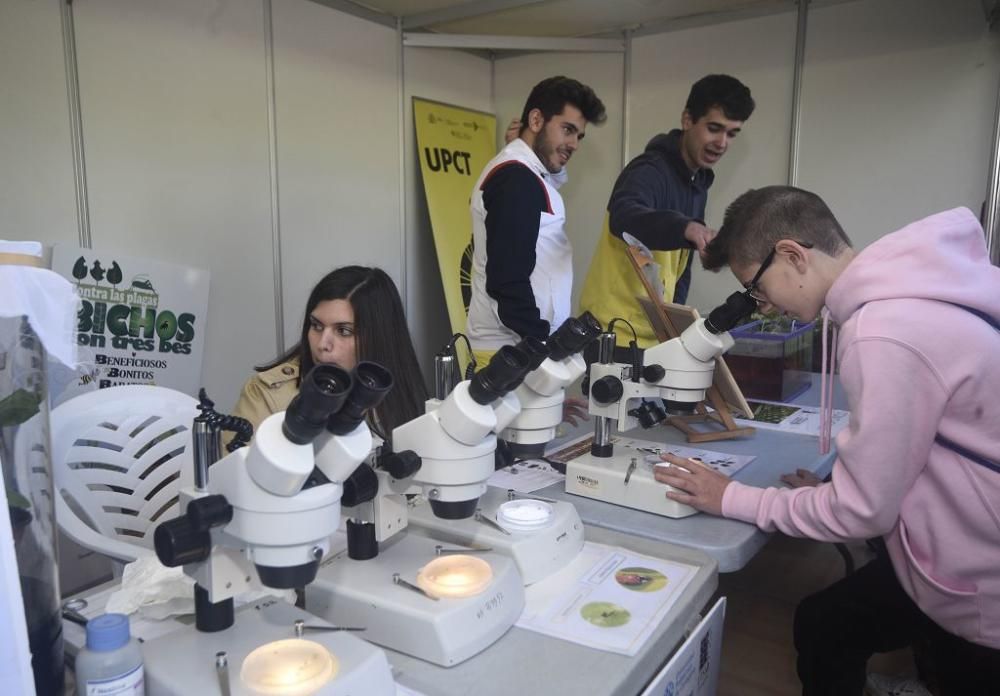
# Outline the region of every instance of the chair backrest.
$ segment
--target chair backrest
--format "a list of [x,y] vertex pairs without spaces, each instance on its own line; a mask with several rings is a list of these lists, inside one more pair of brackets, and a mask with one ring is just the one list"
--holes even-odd
[[56,494],[56,515],[59,525],[67,535],[83,546],[126,562],[151,553],[155,524],[178,515],[178,490],[193,483],[191,432],[192,422],[197,415],[197,401],[186,394],[167,388],[142,385],[129,385],[103,389],[78,396],[57,406],[51,413],[52,461]]

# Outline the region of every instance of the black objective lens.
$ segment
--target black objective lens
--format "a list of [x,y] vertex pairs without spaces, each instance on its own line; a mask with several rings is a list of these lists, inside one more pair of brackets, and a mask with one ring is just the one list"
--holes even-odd
[[472,498],[474,499],[463,501],[451,501],[429,500],[432,512],[437,518],[451,520],[466,519],[474,516],[479,504],[479,498]]
[[578,318],[570,317],[549,337],[547,344],[550,349],[550,358],[555,361],[559,361],[579,352],[602,332],[602,326],[590,312],[585,312]]
[[671,415],[688,415],[694,413],[696,404],[696,402],[684,402],[665,399],[663,401],[667,413]]
[[757,302],[746,292],[734,292],[726,299],[725,303],[712,310],[705,322],[706,329],[713,334],[719,334],[730,330],[738,325],[757,308]]
[[353,370],[353,385],[341,409],[329,417],[326,427],[329,432],[335,435],[341,435],[351,432],[364,418],[366,412],[381,402],[393,385],[393,377],[387,369],[374,362],[362,361]]
[[518,383],[530,369],[530,358],[523,351],[508,345],[501,348],[484,368],[473,376],[469,389],[470,395],[477,404],[488,405],[510,391],[510,385]]
[[311,561],[300,565],[283,567],[279,566],[267,566],[255,564],[258,576],[262,584],[266,587],[277,589],[291,589],[304,587],[314,581],[318,573],[319,561]]
[[341,367],[330,364],[323,364],[314,366],[302,381],[299,392],[286,410],[282,430],[286,438],[296,444],[306,444],[311,442],[322,430],[331,414],[341,409],[352,387],[352,376]]
[[629,415],[636,417],[643,428],[648,429],[653,427],[664,420],[666,418],[666,414],[662,408],[654,402],[643,400],[639,406],[629,411]]

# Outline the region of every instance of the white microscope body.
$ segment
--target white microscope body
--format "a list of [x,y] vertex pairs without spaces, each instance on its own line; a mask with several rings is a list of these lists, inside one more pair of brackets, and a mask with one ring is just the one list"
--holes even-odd
[[[311,582],[339,524],[342,487],[336,483],[310,484],[315,466],[333,474],[342,469],[352,470],[366,457],[372,438],[364,422],[338,437],[322,436],[323,443],[338,455],[319,461],[312,443],[332,415],[342,408],[357,381],[340,368],[324,364],[311,371],[288,411],[272,415],[260,425],[251,444],[215,462],[207,479],[208,464],[218,455],[218,434],[201,415],[195,423],[196,488],[181,491],[181,506],[186,514],[160,525],[155,532],[156,553],[166,566],[184,565],[184,572],[195,580],[196,630],[182,629],[145,644],[145,673],[151,694],[208,693],[225,680],[234,694],[274,693],[339,695],[358,694],[392,695],[396,691],[384,652],[349,634],[339,632],[316,617],[277,599],[259,601],[234,612],[233,597],[257,585],[254,574],[264,586],[280,589],[300,588]],[[367,370],[383,368],[362,362],[354,378]],[[216,665],[216,654],[225,654],[224,665]],[[301,638],[305,629],[311,630],[309,641]]]
[[562,422],[565,390],[586,373],[586,364],[581,354],[582,349],[601,333],[601,325],[588,311],[578,318],[570,317],[546,340],[547,356],[533,360],[532,369],[515,391],[521,406],[520,414],[501,432],[500,438],[509,443],[515,456],[542,456],[545,446],[555,438],[556,428]]
[[443,402],[429,401],[427,413],[396,428],[391,436],[394,453],[356,471],[351,480],[368,479],[356,487],[369,489],[348,511],[346,549],[342,541],[307,592],[307,606],[335,623],[364,627],[364,637],[378,644],[444,666],[453,666],[478,653],[500,638],[514,623],[524,607],[523,585],[514,563],[503,555],[471,549],[443,549],[440,541],[417,534],[403,533],[408,524],[407,494],[423,493],[434,515],[453,522],[474,516],[494,466],[497,433],[517,415],[520,406],[510,391],[527,369],[527,357],[507,346],[474,379],[459,383]]
[[654,463],[647,463],[642,453],[615,453],[611,435],[611,420],[615,421],[618,432],[625,432],[641,425],[645,428],[653,427],[667,416],[660,403],[671,413],[689,413],[703,400],[713,381],[716,357],[731,348],[734,342],[728,331],[756,307],[756,302],[745,293],[733,293],[723,305],[713,310],[707,319],[699,319],[679,336],[644,350],[641,366],[611,362],[616,338],[612,332],[600,335],[600,359],[590,367],[589,413],[596,417],[594,439],[590,452],[567,463],[566,492],[674,518],[682,518],[695,514],[698,510],[665,498],[670,487],[656,481],[653,475]]
[[[440,540],[482,548],[490,548],[514,559],[525,585],[531,585],[569,564],[583,548],[584,528],[575,507],[569,503],[489,488],[479,501],[479,509],[473,517],[460,520],[448,520],[438,517],[420,500],[411,501],[410,523],[416,530]],[[562,421],[565,390],[585,373],[587,367],[580,353],[601,331],[600,324],[587,312],[580,317],[567,319],[542,346],[525,340],[517,346],[529,354],[531,369],[514,391],[521,406],[520,412],[501,432],[500,437],[509,444],[514,455],[523,457],[542,456],[545,447],[555,436],[556,428]]]

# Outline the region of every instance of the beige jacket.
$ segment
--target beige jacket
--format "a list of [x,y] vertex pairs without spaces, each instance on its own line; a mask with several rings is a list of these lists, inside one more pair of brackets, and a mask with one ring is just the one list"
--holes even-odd
[[[297,382],[299,373],[299,358],[294,358],[265,371],[256,373],[245,383],[233,412],[234,415],[247,419],[256,429],[264,419],[273,414],[286,410],[288,406],[299,390]],[[233,433],[225,433],[224,439],[227,444],[232,437]]]

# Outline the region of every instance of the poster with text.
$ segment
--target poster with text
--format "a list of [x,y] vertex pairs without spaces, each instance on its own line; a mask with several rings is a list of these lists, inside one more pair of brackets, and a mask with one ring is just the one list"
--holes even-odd
[[487,163],[496,153],[496,117],[491,114],[413,97],[413,107],[417,152],[451,326],[454,332],[465,332],[467,311],[471,296],[472,235],[470,200],[473,186]]
[[201,370],[206,333],[210,275],[207,270],[122,254],[110,249],[87,249],[57,244],[53,249],[52,270],[65,277],[76,286],[81,302],[76,330],[79,358],[91,371],[92,379],[98,388],[130,384],[148,384],[172,388],[195,397],[201,382]]
[[720,673],[722,637],[725,617],[726,597],[721,597],[705,617],[692,632],[642,693],[641,696],[714,696],[717,691]]

